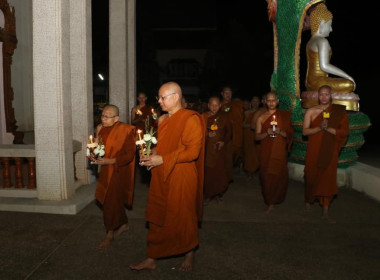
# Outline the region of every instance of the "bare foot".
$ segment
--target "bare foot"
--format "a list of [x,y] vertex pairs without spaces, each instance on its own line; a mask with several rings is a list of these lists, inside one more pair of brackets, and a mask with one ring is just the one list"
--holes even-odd
[[138,271],[146,269],[153,270],[155,270],[157,266],[156,263],[155,259],[151,258],[148,258],[146,259],[140,263],[136,265],[131,265],[128,267],[132,270],[138,270]]
[[185,255],[185,258],[183,262],[179,268],[180,271],[184,271],[187,272],[192,270],[193,268],[194,256],[195,254],[193,250],[189,252]]
[[266,211],[266,214],[268,214],[274,209],[274,205],[269,205]]
[[97,248],[100,249],[104,249],[108,248],[111,244],[113,240],[112,236],[111,238],[107,236],[98,246]]
[[305,211],[310,211],[310,203],[306,202],[305,205]]
[[128,224],[124,224],[120,226],[114,233],[114,237],[116,237],[120,236],[123,232],[127,232],[125,231],[129,230],[129,228]]
[[325,220],[329,223],[332,224],[336,224],[336,221],[330,218],[328,214],[328,206],[323,206],[323,216],[321,218]]

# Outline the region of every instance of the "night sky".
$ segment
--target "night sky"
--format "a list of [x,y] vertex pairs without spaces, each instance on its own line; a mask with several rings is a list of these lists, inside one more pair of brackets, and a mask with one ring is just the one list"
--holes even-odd
[[[180,1],[174,0],[137,0],[136,4],[137,14],[137,79],[146,74],[139,66],[145,64],[148,56],[154,56],[154,49],[165,48],[203,48],[214,50],[223,55],[223,66],[218,67],[218,73],[213,76],[206,88],[208,94],[218,92],[222,84],[229,84],[233,85],[238,95],[243,98],[262,94],[270,90],[270,76],[273,70],[273,36],[272,25],[267,18],[266,1],[246,1],[240,0],[230,1],[226,4],[211,0]],[[360,96],[360,110],[370,117],[372,125],[369,130],[365,133],[366,141],[371,144],[379,145],[374,135],[379,126],[380,119],[377,112],[379,105],[380,99],[377,87],[379,53],[375,48],[374,38],[368,35],[379,24],[375,22],[375,16],[369,13],[369,5],[361,5],[360,2],[336,1],[329,0],[325,2],[334,17],[332,26],[333,30],[329,37],[332,53],[331,63],[335,65],[353,77],[357,85],[355,92]],[[92,1],[93,9],[93,45],[94,87],[97,83],[95,75],[99,72],[107,74],[108,41],[106,36],[108,32],[108,0],[98,1]],[[157,38],[157,28],[173,29],[178,27],[198,30],[192,36],[190,31],[183,35],[170,36],[168,32],[160,32],[161,36]],[[301,89],[303,91],[303,69],[305,64],[304,49],[301,48],[300,61],[300,73]],[[155,94],[158,86],[153,73],[149,73],[152,85],[149,89]],[[302,36],[302,44],[306,43],[309,37],[309,30]],[[213,31],[198,32],[200,28]]]

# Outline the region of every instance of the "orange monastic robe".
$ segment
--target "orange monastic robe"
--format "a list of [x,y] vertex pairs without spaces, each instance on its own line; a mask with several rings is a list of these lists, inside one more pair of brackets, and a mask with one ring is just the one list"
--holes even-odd
[[270,123],[273,115],[276,115],[279,130],[286,132],[287,136],[286,139],[280,135],[273,137],[268,136],[261,140],[260,165],[260,178],[264,202],[268,205],[274,205],[283,202],[286,196],[288,182],[287,153],[291,145],[294,132],[291,122],[291,116],[290,112],[278,109],[277,108],[276,112],[266,119],[262,126],[262,131],[266,131],[270,127]]
[[[328,126],[336,128],[336,136],[324,131],[321,131],[313,135],[309,135],[305,160],[305,167],[304,171],[305,179],[305,198],[306,202],[313,203],[317,198],[322,206],[328,206],[334,197],[338,193],[337,182],[337,169],[339,153],[347,138],[349,133],[349,126],[348,117],[343,105],[331,105],[328,109],[331,113],[331,117],[328,122]],[[319,126],[323,120],[322,112],[311,122],[311,128]],[[336,107],[338,111],[334,111]],[[327,140],[323,138],[327,136]]]
[[233,131],[232,136],[232,163],[235,164],[240,160],[242,147],[243,143],[243,126],[242,128],[244,116],[243,101],[235,100],[228,103],[222,104],[221,110],[227,112],[232,122]]
[[99,175],[97,189],[96,187],[95,197],[102,205],[104,223],[107,231],[116,229],[123,224],[127,223],[127,217],[125,213],[125,205],[130,206],[132,205],[134,186],[135,154],[136,148],[135,127],[121,122],[117,122],[111,127],[103,127],[99,132],[98,137],[101,137],[105,147],[105,158],[116,158],[116,163],[112,165],[105,165],[101,167],[101,171]]
[[[220,196],[224,194],[228,187],[229,179],[226,172],[225,160],[226,154],[226,146],[231,142],[232,126],[227,114],[223,112],[223,111],[211,116],[206,112],[202,114],[205,122],[206,131],[205,168],[205,170],[204,199],[211,199],[219,195]],[[217,130],[215,130],[216,136],[209,137],[209,133],[213,124],[217,124]],[[219,151],[215,144],[220,141],[224,142],[223,146]]]
[[192,110],[181,109],[174,114],[162,121],[157,129],[158,141],[156,149],[158,155],[162,156],[163,164],[152,169],[152,175],[146,211],[146,218],[149,223],[147,257],[154,258],[160,258],[184,253],[193,249],[198,245],[198,223],[202,217],[203,194],[204,166],[204,123],[201,116],[196,112]]
[[255,138],[255,133],[251,128],[251,124],[254,113],[255,112],[250,112],[246,117],[244,121],[245,126],[246,125],[243,129],[243,146],[244,170],[249,173],[254,173],[259,167],[259,163],[258,154],[256,149]]

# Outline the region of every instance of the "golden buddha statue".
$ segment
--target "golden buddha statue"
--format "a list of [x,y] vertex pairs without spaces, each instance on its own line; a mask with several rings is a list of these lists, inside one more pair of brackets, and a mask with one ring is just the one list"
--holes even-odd
[[[336,99],[334,103],[339,103],[347,106],[347,110],[351,110],[358,111],[358,97],[353,92],[356,86],[354,79],[342,70],[330,63],[330,60],[332,52],[329,42],[327,38],[332,30],[332,20],[333,16],[324,3],[320,3],[313,8],[310,14],[310,27],[312,35],[306,46],[307,65],[307,69],[305,85],[309,94],[317,92],[319,87],[323,85],[328,85],[332,88],[333,94],[333,99],[335,94]],[[312,104],[309,102],[303,102],[305,106],[303,107],[310,107],[316,104]],[[337,77],[331,77],[328,75],[333,75]],[[338,102],[341,98],[342,102]]]

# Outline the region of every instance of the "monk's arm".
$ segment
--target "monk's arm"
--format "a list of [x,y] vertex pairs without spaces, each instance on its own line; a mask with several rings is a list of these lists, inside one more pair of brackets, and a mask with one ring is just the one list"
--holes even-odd
[[256,123],[255,136],[255,140],[260,141],[264,139],[264,138],[268,136],[268,132],[266,131],[262,131],[262,115],[257,119]]
[[133,107],[131,111],[131,123],[134,124],[135,123],[136,113],[136,107]]
[[323,130],[322,129],[320,126],[319,126],[312,128],[311,129],[312,115],[312,110],[310,109],[308,109],[305,114],[303,124],[303,131],[302,131],[304,136],[314,135],[315,134]]

